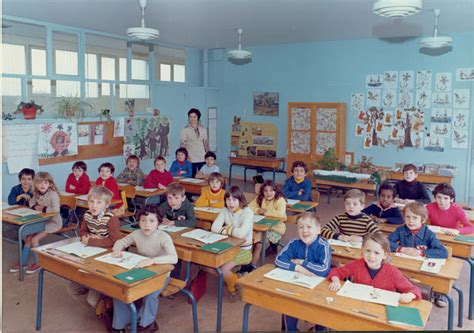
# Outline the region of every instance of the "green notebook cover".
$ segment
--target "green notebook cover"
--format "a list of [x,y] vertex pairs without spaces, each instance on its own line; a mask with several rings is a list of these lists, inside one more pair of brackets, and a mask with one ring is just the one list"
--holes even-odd
[[224,251],[232,247],[233,245],[229,243],[221,242],[216,242],[218,243],[208,244],[207,244],[201,247],[200,249],[211,252],[215,253],[219,253]]
[[300,210],[307,210],[311,208],[311,205],[299,203],[297,203],[290,207],[293,209]]
[[134,269],[121,273],[114,275],[114,277],[118,279],[127,283],[131,283],[149,278],[155,276],[156,274],[155,272],[142,268],[137,268],[139,269]]
[[401,306],[396,307],[392,306],[386,305],[386,314],[388,323],[404,325],[423,328],[423,322],[419,310],[416,308]]
[[276,219],[265,218],[255,223],[255,225],[269,226],[273,226],[279,223],[280,221]]
[[129,224],[122,226],[119,228],[123,231],[128,231],[132,232],[138,229],[139,229],[139,228],[138,224]]
[[474,236],[459,235],[455,237],[454,240],[457,240],[465,242],[474,243]]
[[33,215],[21,216],[17,217],[13,220],[20,222],[29,222],[37,219],[42,218],[42,216],[37,214],[31,214]]

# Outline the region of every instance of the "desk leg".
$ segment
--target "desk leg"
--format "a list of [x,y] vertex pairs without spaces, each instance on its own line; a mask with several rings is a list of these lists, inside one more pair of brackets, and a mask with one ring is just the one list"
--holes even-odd
[[232,180],[232,169],[233,165],[234,164],[230,163],[229,168],[229,187],[231,186]]
[[458,327],[462,328],[463,326],[463,291],[458,286],[454,284],[453,287],[453,289],[457,291],[458,295]]
[[36,327],[36,331],[41,330],[42,310],[43,289],[43,283],[44,269],[42,268],[41,267],[38,273],[38,277],[37,298],[37,310]]
[[266,249],[265,247],[266,245],[267,231],[263,231],[262,234],[262,242],[261,240],[262,246],[260,262],[260,266],[263,266],[265,262],[265,253]]
[[454,330],[453,329],[453,308],[454,306],[452,297],[448,294],[445,294],[447,298],[448,302],[448,325],[447,329],[450,331]]
[[469,297],[468,314],[468,318],[469,320],[473,320],[473,311],[474,303],[473,305],[474,291],[474,258],[466,259],[466,260],[469,264],[470,268],[470,282]]
[[244,307],[243,316],[243,324],[242,331],[244,332],[248,332],[248,321],[249,311],[251,304],[247,303],[246,303]]
[[25,225],[22,225],[18,230],[18,245],[19,265],[20,269],[19,274],[19,280],[22,281],[24,280],[24,273],[23,266],[27,263],[23,263],[22,252],[22,248],[23,244],[22,239],[23,230]]
[[221,325],[222,307],[223,287],[223,275],[222,270],[218,267],[216,270],[218,274],[218,289],[217,310],[216,329],[217,333],[221,331]]
[[128,304],[131,314],[131,331],[132,333],[136,333],[137,331],[137,311],[134,302],[130,302],[132,303]]

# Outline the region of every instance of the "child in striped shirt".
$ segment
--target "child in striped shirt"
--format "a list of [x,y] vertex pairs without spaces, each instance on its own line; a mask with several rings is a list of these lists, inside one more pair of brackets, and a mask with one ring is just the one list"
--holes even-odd
[[321,229],[321,235],[327,239],[337,239],[342,241],[355,242],[361,242],[363,236],[379,230],[376,224],[369,216],[362,212],[365,202],[365,194],[361,190],[355,189],[350,189],[344,196],[345,213],[336,216],[327,224]]

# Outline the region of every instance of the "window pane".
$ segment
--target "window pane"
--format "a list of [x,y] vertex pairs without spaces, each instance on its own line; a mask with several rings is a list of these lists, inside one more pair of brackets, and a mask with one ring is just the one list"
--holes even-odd
[[119,61],[119,80],[122,81],[127,81],[127,59],[125,58],[120,58]]
[[19,78],[4,78],[6,77],[2,78],[2,95],[5,96],[21,96],[21,79]]
[[114,58],[106,57],[101,57],[101,79],[106,80],[115,80],[115,60]]
[[185,82],[185,66],[183,65],[174,64],[173,67],[173,78],[175,82]]
[[111,95],[110,90],[110,84],[108,83],[102,83],[101,86],[101,95],[104,96],[109,96]]
[[119,94],[120,98],[139,98],[148,99],[149,97],[149,86],[147,85],[120,84],[119,87]]
[[171,65],[167,64],[160,64],[160,80],[163,81],[171,81]]
[[98,96],[98,83],[94,82],[86,82],[85,85],[86,92],[85,96],[89,98],[97,98]]
[[55,50],[55,70],[56,74],[73,75],[78,75],[78,56],[77,52],[60,50]]
[[131,61],[132,69],[132,79],[137,80],[148,80],[149,78],[149,74],[148,61],[132,59]]
[[46,76],[46,50],[42,49],[38,49],[32,48],[31,51],[31,74],[33,75],[37,75]]
[[77,81],[69,81],[57,80],[56,83],[56,96],[59,97],[70,97],[72,96],[76,97],[80,97],[80,83]]
[[95,54],[85,54],[85,77],[88,79],[98,79],[98,68],[97,55]]
[[3,73],[18,74],[26,74],[25,48],[26,47],[22,45],[6,44],[2,44],[2,64],[3,62],[2,71]]
[[51,94],[51,82],[50,80],[36,79],[32,79],[32,93],[35,94]]
[[153,50],[155,54],[156,70],[156,79],[161,78],[161,64],[171,64],[186,65],[186,53],[185,49],[176,48],[160,46],[158,45],[154,45]]

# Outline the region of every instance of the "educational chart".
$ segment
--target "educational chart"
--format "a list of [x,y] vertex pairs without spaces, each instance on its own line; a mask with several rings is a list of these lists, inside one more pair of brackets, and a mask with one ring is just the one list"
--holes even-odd
[[40,126],[38,141],[38,159],[45,159],[62,156],[78,155],[77,123],[45,123]]
[[125,159],[132,154],[139,156],[140,159],[153,159],[158,156],[169,156],[169,138],[170,124],[168,118],[163,116],[156,117],[140,117],[126,118],[125,121],[123,154]]
[[[368,74],[365,78],[365,93],[359,92],[351,92],[351,108],[357,119],[355,127],[355,136],[362,138],[363,148],[385,147],[391,145],[401,148],[418,148],[433,152],[442,152],[450,144],[451,148],[464,149],[468,148],[469,134],[470,89],[457,82],[474,81],[474,68],[458,68],[455,74],[448,72],[441,72],[435,73],[429,70],[420,70],[386,71],[381,74]],[[306,142],[302,132],[292,136],[292,145],[298,153],[308,153],[296,143],[300,142],[302,147]],[[319,138],[330,142],[333,138]]]
[[240,122],[240,117],[234,117],[234,122],[232,126],[231,139],[231,156],[243,156],[276,158],[277,142],[277,130],[276,125],[269,123]]
[[8,170],[11,175],[17,173],[24,168],[29,168],[37,170],[39,168],[38,161],[38,132],[39,128],[38,125],[8,125],[6,128],[6,138],[7,160]]

